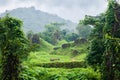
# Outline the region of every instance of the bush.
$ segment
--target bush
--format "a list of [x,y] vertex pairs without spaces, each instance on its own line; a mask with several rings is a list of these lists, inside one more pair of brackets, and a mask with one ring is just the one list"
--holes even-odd
[[45,67],[46,68],[76,68],[85,67],[86,66],[84,62],[51,62],[53,63],[48,63],[34,64],[33,66]]
[[26,67],[28,68],[24,68],[23,72],[21,74],[21,79],[19,80],[100,80],[100,74],[99,72],[95,72],[92,68],[78,68],[70,69],[66,69],[56,68],[58,69],[54,68],[42,68],[38,67],[30,68]]
[[64,49],[70,47],[72,45],[69,43],[65,43],[67,44],[63,44],[62,47]]

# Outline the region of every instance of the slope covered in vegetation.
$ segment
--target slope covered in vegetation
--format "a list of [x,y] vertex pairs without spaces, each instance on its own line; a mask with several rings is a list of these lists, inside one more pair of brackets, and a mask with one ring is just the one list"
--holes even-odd
[[[40,49],[36,52],[31,52],[29,56],[28,55],[28,60],[24,62],[27,62],[27,65],[29,62],[29,66],[31,63],[31,65],[35,65],[39,64],[37,65],[44,63],[63,62],[72,62],[74,61],[79,62],[84,61],[86,56],[88,52],[88,44],[89,44],[88,42],[82,43],[76,45],[75,42],[67,43],[65,43],[60,46],[60,43],[58,47],[54,46],[53,46],[47,42],[42,39],[41,40]],[[68,45],[69,43],[69,46],[64,47],[64,45]]]

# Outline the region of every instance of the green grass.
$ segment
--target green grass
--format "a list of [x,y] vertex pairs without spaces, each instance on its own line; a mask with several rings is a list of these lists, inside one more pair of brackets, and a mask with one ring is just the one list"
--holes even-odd
[[41,38],[40,39],[40,47],[39,51],[42,52],[50,52],[53,48],[54,46],[47,42]]
[[61,47],[62,44],[69,43],[65,40],[60,40],[62,41],[59,41],[57,45],[55,45]]
[[76,56],[72,59],[75,59],[75,61],[84,61],[87,55],[88,54],[85,53],[81,54],[77,56]]
[[[30,53],[30,54],[27,60],[23,62],[23,65],[32,66],[41,64],[45,63],[49,63],[47,64],[51,63],[55,62],[53,63],[57,62],[61,62],[63,63],[70,62],[79,62],[84,61],[84,60],[86,56],[86,54],[82,54],[78,56],[72,57],[65,55],[67,56],[63,55],[53,55],[45,53],[34,52]],[[58,58],[61,60],[51,61],[49,60],[52,59],[56,59],[54,58]]]
[[[37,64],[44,63],[57,62],[69,62],[73,60],[68,56],[60,55],[51,55],[48,53],[42,52],[44,53],[36,52],[31,52],[30,55],[29,55],[27,60],[23,62],[25,63],[24,64],[28,65]],[[61,60],[51,61],[49,60],[54,58],[58,58]]]

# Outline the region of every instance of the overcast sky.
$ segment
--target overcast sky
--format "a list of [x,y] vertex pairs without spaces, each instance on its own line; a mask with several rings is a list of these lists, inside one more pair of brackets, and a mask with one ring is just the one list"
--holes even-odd
[[78,22],[79,20],[84,18],[85,15],[97,15],[101,13],[106,11],[107,5],[107,0],[0,0],[0,13],[7,11],[5,10],[10,10],[20,7],[29,7],[34,6],[38,11],[38,9],[42,11],[54,14],[56,14],[61,17],[65,19],[70,20],[74,22]]

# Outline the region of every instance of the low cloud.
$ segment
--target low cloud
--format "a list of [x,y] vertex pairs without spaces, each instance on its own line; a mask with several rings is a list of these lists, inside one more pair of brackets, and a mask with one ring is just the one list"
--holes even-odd
[[6,6],[11,2],[8,0],[0,0],[0,7],[5,6]]

